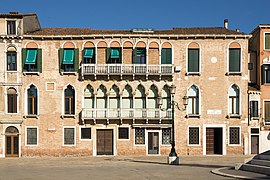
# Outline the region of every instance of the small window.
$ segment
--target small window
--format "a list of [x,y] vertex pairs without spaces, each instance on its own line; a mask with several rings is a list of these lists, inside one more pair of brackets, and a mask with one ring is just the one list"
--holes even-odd
[[229,143],[232,145],[239,145],[240,143],[240,128],[238,127],[230,127],[229,130],[229,138],[230,136],[229,141]]
[[258,110],[258,101],[250,101],[250,117],[259,117]]
[[229,48],[229,72],[240,72],[241,54],[241,49],[239,48]]
[[239,115],[239,89],[236,85],[233,85],[229,90],[229,114],[232,115]]
[[8,51],[7,54],[7,71],[16,71],[17,69],[17,55],[16,51]]
[[30,145],[37,145],[37,128],[27,128],[27,143],[25,144]]
[[144,145],[145,143],[145,129],[143,128],[135,128],[135,144],[140,145]]
[[262,67],[262,84],[265,84],[270,83],[270,64],[263,64]]
[[8,109],[8,113],[17,113],[17,91],[13,88],[9,88],[7,94],[7,99]]
[[188,115],[199,115],[199,90],[197,86],[193,85],[192,85],[188,91],[188,108],[187,106],[188,110],[186,111],[188,111]]
[[199,73],[199,67],[200,63],[199,56],[199,49],[188,48],[188,72],[193,73]]
[[270,33],[265,33],[265,50],[269,50],[270,48]]
[[81,128],[81,139],[91,139],[91,128]]
[[167,145],[171,143],[171,128],[163,128],[162,131],[162,143],[163,145]]
[[129,139],[129,128],[127,127],[119,127],[118,130],[118,139]]
[[264,115],[265,121],[268,125],[270,122],[270,101],[264,101]]
[[189,145],[199,145],[199,127],[189,127]]
[[16,35],[16,21],[7,21],[7,35]]
[[75,128],[64,128],[64,145],[75,145]]
[[259,134],[260,131],[259,128],[251,128],[250,130],[251,134]]

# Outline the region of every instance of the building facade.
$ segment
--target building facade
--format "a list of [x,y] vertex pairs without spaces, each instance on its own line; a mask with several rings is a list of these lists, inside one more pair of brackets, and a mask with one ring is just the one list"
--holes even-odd
[[[33,25],[28,23],[29,14],[13,14],[1,14],[1,36],[0,43],[1,49],[0,56],[4,63],[0,64],[1,72],[1,98],[0,153],[2,157],[15,156],[64,156],[71,155],[75,156],[90,155],[94,156],[103,155],[168,155],[171,148],[170,144],[172,128],[172,113],[170,88],[172,84],[176,85],[176,92],[174,100],[178,103],[180,110],[176,107],[174,117],[176,150],[179,155],[238,154],[250,154],[250,139],[248,109],[248,41],[250,35],[228,29],[228,21],[224,22],[224,27],[214,28],[176,28],[169,30],[137,29],[127,30],[97,30],[81,28],[40,28],[36,15],[31,15]],[[183,96],[188,96],[188,104],[185,110],[182,101]],[[11,37],[8,32],[13,28],[17,30]],[[15,25],[10,25],[9,21],[15,21]],[[19,34],[19,28],[23,33]]]

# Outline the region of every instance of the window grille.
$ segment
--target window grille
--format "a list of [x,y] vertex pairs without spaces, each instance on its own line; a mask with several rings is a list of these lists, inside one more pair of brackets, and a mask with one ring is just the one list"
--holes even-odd
[[229,131],[230,135],[230,144],[240,144],[240,137],[239,139],[240,135],[240,131],[239,127],[230,127]]
[[198,145],[199,143],[199,127],[190,127],[189,130],[189,144],[192,145]]
[[145,129],[139,128],[135,128],[135,144],[145,144]]
[[171,138],[171,128],[166,128],[162,129],[162,144],[170,144]]

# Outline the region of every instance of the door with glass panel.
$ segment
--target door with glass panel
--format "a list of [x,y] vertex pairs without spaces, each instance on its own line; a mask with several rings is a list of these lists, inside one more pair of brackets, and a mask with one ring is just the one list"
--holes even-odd
[[18,131],[16,127],[11,126],[7,128],[5,132],[5,157],[18,157],[19,155],[19,135]]
[[157,132],[148,132],[148,154],[159,154],[159,133]]

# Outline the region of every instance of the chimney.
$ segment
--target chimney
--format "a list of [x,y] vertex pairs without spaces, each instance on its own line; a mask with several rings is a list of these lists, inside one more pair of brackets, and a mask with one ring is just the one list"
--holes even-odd
[[9,14],[19,14],[19,12],[9,12]]
[[228,29],[228,19],[225,19],[224,22],[224,28]]
[[237,27],[236,32],[240,32],[240,29],[238,28]]

